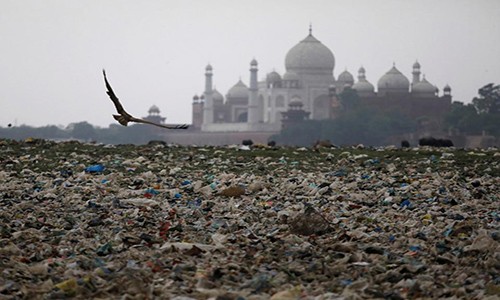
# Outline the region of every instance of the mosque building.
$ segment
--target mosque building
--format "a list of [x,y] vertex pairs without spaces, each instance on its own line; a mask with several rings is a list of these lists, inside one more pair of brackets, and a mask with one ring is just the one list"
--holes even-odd
[[283,117],[290,108],[304,110],[310,119],[318,120],[335,118],[340,112],[341,106],[338,97],[347,88],[355,90],[359,97],[359,104],[383,111],[395,111],[415,120],[424,120],[432,126],[438,126],[444,115],[451,109],[451,89],[447,84],[440,96],[438,88],[421,75],[421,67],[419,62],[414,62],[411,81],[393,65],[377,82],[377,88],[367,80],[365,67],[359,68],[357,80],[346,70],[340,73],[336,79],[334,75],[335,58],[331,50],[314,37],[310,28],[307,36],[287,52],[285,59],[285,74],[280,74],[275,71],[266,74],[265,79],[258,80],[258,62],[254,58],[250,63],[250,80],[248,85],[240,80],[223,95],[213,87],[215,74],[214,69],[211,65],[207,65],[205,71],[205,89],[201,96],[194,95],[192,113],[193,122],[192,127],[203,132],[277,132],[281,129]]
[[152,105],[148,111],[148,116],[144,117],[143,119],[150,121],[154,123],[163,124],[165,123],[166,118],[161,116],[160,114],[160,110],[156,105]]

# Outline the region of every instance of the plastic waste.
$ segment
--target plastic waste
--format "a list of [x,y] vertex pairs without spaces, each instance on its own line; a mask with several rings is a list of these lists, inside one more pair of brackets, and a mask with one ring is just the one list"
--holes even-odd
[[55,285],[55,287],[63,291],[68,293],[73,291],[77,289],[78,285],[77,279],[73,278],[70,278]]
[[[0,247],[1,267],[0,296],[10,299],[113,298],[168,299],[416,299],[493,299],[498,293],[498,281],[492,272],[498,266],[499,220],[498,149],[474,149],[474,155],[458,149],[446,149],[446,156],[441,149],[417,147],[403,150],[389,147],[355,149],[323,148],[318,152],[306,147],[304,152],[291,147],[259,148],[253,146],[250,152],[236,151],[239,147],[121,145],[111,146],[70,142],[35,141],[28,145],[23,142],[0,139]],[[99,173],[84,172],[89,161],[97,161],[106,168]],[[435,164],[428,158],[435,154]],[[355,156],[367,154],[356,161]]]
[[405,199],[401,202],[400,207],[403,208],[411,208],[413,207],[411,201],[409,199]]
[[100,164],[96,164],[98,165],[92,165],[85,168],[85,172],[90,173],[101,173],[103,172],[105,168],[104,165]]

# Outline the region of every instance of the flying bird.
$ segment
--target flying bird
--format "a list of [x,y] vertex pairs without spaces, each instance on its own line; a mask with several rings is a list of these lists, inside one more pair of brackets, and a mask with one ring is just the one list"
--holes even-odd
[[117,96],[116,96],[109,83],[106,76],[105,70],[103,70],[104,79],[107,90],[106,92],[110,98],[114,105],[117,111],[118,115],[113,115],[114,119],[118,121],[122,126],[127,126],[129,122],[141,123],[146,124],[152,125],[168,129],[186,129],[189,127],[187,124],[177,125],[168,125],[160,124],[146,120],[137,118],[134,117],[125,111]]

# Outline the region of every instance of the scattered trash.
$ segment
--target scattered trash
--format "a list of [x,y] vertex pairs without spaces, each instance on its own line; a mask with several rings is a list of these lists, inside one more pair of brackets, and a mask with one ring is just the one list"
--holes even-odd
[[0,295],[8,299],[113,298],[136,299],[357,299],[456,298],[479,299],[498,296],[498,255],[500,238],[498,201],[500,192],[498,150],[461,150],[423,147],[413,149],[354,147],[348,148],[324,147],[320,149],[263,147],[254,144],[245,152],[239,147],[184,147],[152,144],[141,146],[121,145],[112,147],[74,142],[47,142],[31,138],[26,143],[0,139],[0,252],[2,273]]

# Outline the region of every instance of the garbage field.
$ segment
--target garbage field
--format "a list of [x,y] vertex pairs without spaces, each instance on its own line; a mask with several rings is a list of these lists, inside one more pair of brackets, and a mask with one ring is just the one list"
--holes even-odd
[[24,141],[0,140],[0,299],[275,299],[498,299],[500,295],[500,153],[499,149],[409,148],[401,149],[396,147],[304,148],[255,146],[184,147],[155,142],[145,145],[108,145],[28,139]]

